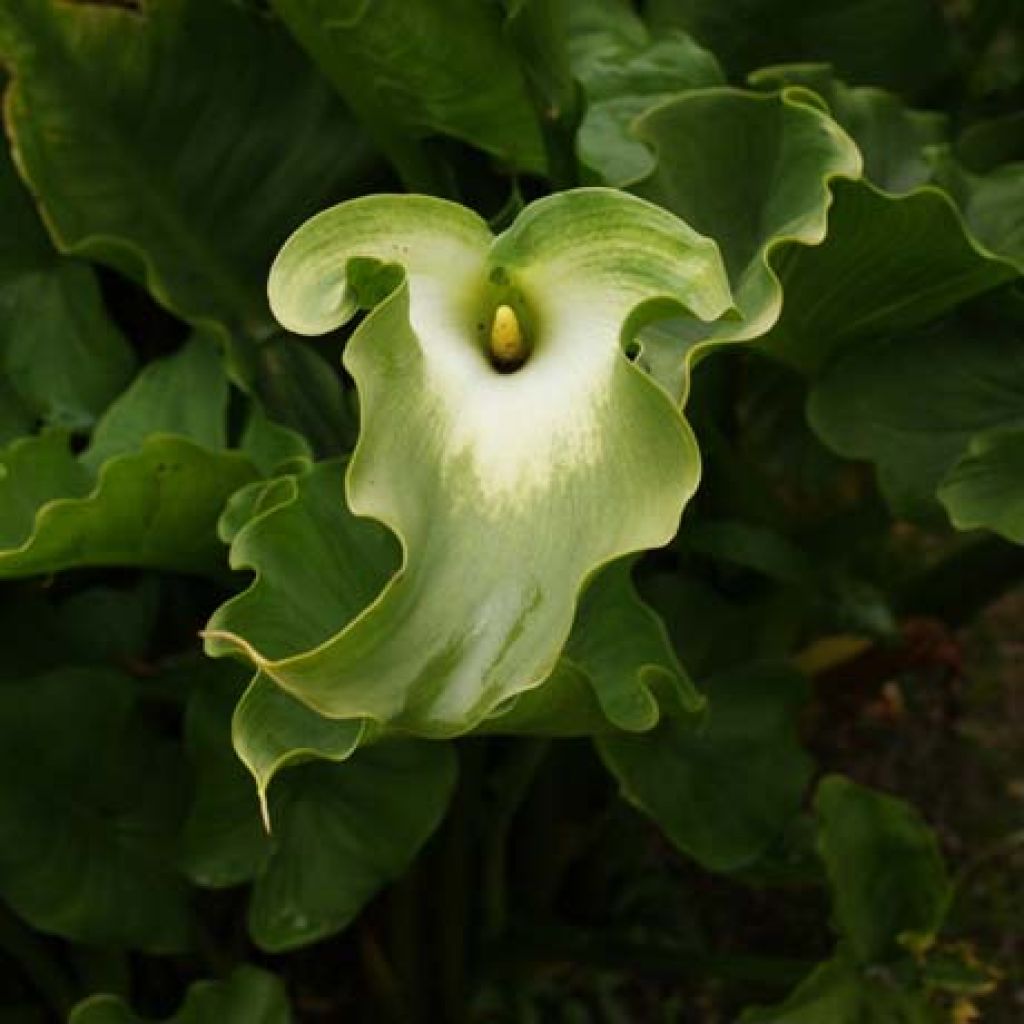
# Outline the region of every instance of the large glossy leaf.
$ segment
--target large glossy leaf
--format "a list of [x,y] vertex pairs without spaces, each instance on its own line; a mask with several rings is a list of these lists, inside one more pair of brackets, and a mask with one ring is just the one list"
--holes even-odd
[[670,30],[654,36],[624,0],[592,0],[572,6],[571,49],[573,71],[583,87],[586,110],[576,143],[581,162],[608,185],[623,186],[647,176],[655,158],[644,144],[631,135],[631,124],[638,115],[672,96],[690,89],[721,84],[723,76],[713,55],[698,46],[682,32]]
[[796,737],[796,713],[808,694],[804,680],[787,668],[754,666],[711,678],[702,689],[708,701],[708,716],[703,722],[668,716],[651,732],[640,736],[606,735],[595,741],[606,765],[619,782],[626,798],[654,819],[674,844],[711,870],[732,871],[751,863],[777,838],[799,808],[812,766]]
[[[37,423],[79,430],[89,427],[130,378],[135,360],[123,336],[105,313],[93,271],[81,262],[60,257],[55,251],[21,182],[17,178],[5,144],[0,146],[0,205],[4,212],[4,229],[0,237],[0,377],[3,381],[0,408],[6,410],[11,402],[23,408],[25,429]],[[23,432],[8,429],[9,437]],[[4,431],[0,424],[0,443]]]
[[11,0],[0,9],[0,55],[13,76],[5,107],[19,167],[42,202],[48,224],[60,248],[110,264],[144,282],[161,302],[189,320],[208,318],[261,334],[273,328],[262,284],[273,253],[290,230],[337,192],[366,155],[359,132],[286,34],[260,16],[226,0],[147,0],[139,11],[120,5],[39,0]]
[[826,102],[833,116],[856,142],[864,157],[864,182],[837,182],[827,238],[820,247],[788,250],[777,263],[787,299],[780,320],[762,344],[812,376],[836,354],[865,340],[925,325],[969,298],[1019,277],[1022,267],[1020,243],[1024,204],[1020,165],[1002,168],[985,176],[963,172],[948,151],[944,117],[909,109],[895,95],[876,89],[847,87],[820,64],[770,68],[751,76],[757,86],[771,88],[809,87]]
[[[1018,277],[1011,232],[1002,239],[1003,249],[993,252],[972,235],[964,216],[947,193],[930,186],[896,197],[865,181],[847,180],[859,174],[859,156],[851,141],[815,105],[814,95],[792,84],[770,98],[712,88],[690,93],[639,118],[633,132],[660,155],[654,173],[634,189],[673,210],[720,243],[743,321],[734,325],[722,320],[709,334],[712,342],[761,338],[758,344],[812,375],[837,353],[871,337],[924,325],[969,298]],[[923,144],[938,130],[934,120],[908,111],[884,94],[845,89],[813,68],[798,76],[788,68],[758,77],[762,84],[807,79],[833,99],[845,123],[864,146],[870,169],[891,186],[918,181],[927,162]],[[684,395],[687,375],[677,356],[680,344],[695,346],[709,336],[689,325],[671,323],[646,332],[644,357],[664,383]],[[779,160],[749,162],[744,152],[780,152]],[[744,168],[722,180],[721,166]]]
[[881,487],[896,513],[915,518],[934,518],[939,511],[934,497],[943,478],[979,433],[1024,425],[1024,345],[1006,326],[982,319],[953,321],[905,336],[896,335],[853,348],[827,367],[812,388],[808,409],[811,425],[832,448],[848,457],[869,459],[877,465]]
[[[186,829],[186,867],[197,883],[217,887],[252,879],[254,884],[249,913],[250,935],[263,948],[276,951],[308,944],[343,929],[377,890],[401,875],[444,815],[455,779],[455,758],[447,744],[393,739],[361,750],[343,764],[307,763],[280,773],[269,793],[270,836],[263,833],[253,782],[229,748],[231,712],[239,690],[229,685],[197,691],[189,708],[188,738],[198,777],[198,793]],[[307,747],[305,761],[319,755]]]
[[[300,230],[282,251],[270,281],[272,304],[287,326],[301,333],[324,332],[347,319],[367,292],[367,260],[401,261],[408,278],[369,314],[346,349],[345,361],[361,393],[363,429],[345,481],[351,510],[385,523],[403,544],[403,562],[371,605],[348,625],[336,619],[326,634],[320,617],[290,630],[261,611],[259,587],[219,611],[206,632],[210,653],[240,652],[283,687],[330,718],[375,720],[421,734],[448,735],[475,727],[511,697],[537,686],[549,675],[567,638],[578,593],[590,573],[624,554],[667,542],[696,483],[696,454],[688,427],[666,394],[625,358],[621,345],[627,322],[653,303],[710,319],[723,313],[729,300],[715,248],[663,210],[607,189],[563,193],[532,205],[496,240],[474,214],[451,204],[415,197],[371,197],[329,210]],[[488,357],[488,329],[500,304],[517,306],[530,351],[520,369],[503,373]],[[234,565],[248,563],[241,535],[236,542]]]
[[[171,1017],[166,1019],[164,1024],[290,1024],[293,1019],[282,982],[268,972],[247,965],[235,969],[225,980],[199,982],[190,986],[182,1007]],[[146,1019],[139,1016],[120,998],[112,995],[96,995],[87,999],[73,1009],[68,1024],[146,1024]]]
[[464,140],[505,160],[514,167],[537,172],[544,168],[544,152],[540,129],[514,49],[503,39],[501,6],[469,0],[378,0],[374,4],[350,0],[271,0],[276,11],[343,96],[413,190],[433,191],[438,187],[437,170],[421,143],[428,136],[445,135]]
[[[791,250],[781,271],[787,302],[780,322],[764,343],[766,347],[813,376],[831,360],[848,351],[855,357],[866,341],[922,327],[969,299],[1020,276],[1013,263],[982,250],[966,231],[962,216],[946,193],[927,187],[900,198],[887,195],[864,183],[837,183],[828,239],[817,249]],[[900,246],[892,246],[892,238],[900,238]]]
[[220,572],[223,550],[215,535],[215,521],[230,494],[257,476],[253,463],[238,453],[212,453],[184,439],[156,436],[145,442],[141,449],[108,461],[95,479],[68,451],[66,439],[56,434],[15,442],[0,458],[8,475],[0,481],[0,497],[16,491],[15,500],[0,509],[0,577],[19,577],[84,566],[131,565],[201,573]]
[[840,776],[828,776],[820,783],[815,802],[819,823],[819,849],[826,866],[833,895],[833,924],[853,958],[862,965],[898,957],[904,948],[921,949],[932,943],[946,913],[951,895],[950,883],[935,837],[914,809],[901,800],[864,788]]
[[64,669],[0,685],[0,891],[7,902],[36,928],[82,942],[130,946],[157,952],[180,949],[187,943],[189,924],[186,886],[175,870],[175,840],[184,806],[181,769],[174,746],[150,730],[137,715],[135,685],[127,677],[99,669]]
[[[702,343],[712,345],[758,338],[774,325],[782,309],[782,290],[774,267],[791,253],[821,243],[825,237],[832,179],[858,176],[862,160],[853,142],[823,113],[812,94],[794,89],[772,97],[716,87],[690,92],[643,115],[634,124],[632,133],[659,155],[654,172],[633,190],[669,209],[719,243],[740,317],[720,320],[712,328],[673,320],[644,333],[642,359],[663,385],[682,398],[688,385],[687,364]],[[750,159],[752,153],[773,154],[773,159]]]
[[174,355],[151,363],[108,409],[95,428],[91,445],[75,457],[65,436],[55,432],[14,442],[0,457],[0,576],[15,577],[83,566],[126,565],[215,574],[223,571],[223,549],[216,535],[216,521],[231,494],[260,475],[308,458],[308,450],[299,435],[268,422],[258,406],[251,405],[238,450],[226,450],[229,387],[217,348],[209,338],[199,334]]

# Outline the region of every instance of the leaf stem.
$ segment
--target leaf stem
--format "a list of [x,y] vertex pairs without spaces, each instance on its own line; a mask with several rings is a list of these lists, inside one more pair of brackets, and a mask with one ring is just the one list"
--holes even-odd
[[474,890],[471,848],[474,841],[474,823],[478,820],[484,748],[482,740],[467,740],[459,745],[460,764],[459,785],[441,837],[438,892],[440,904],[437,918],[440,928],[438,948],[441,1018],[447,1024],[465,1024],[469,1019],[469,988],[467,975],[469,947],[467,937],[472,909],[469,894]]
[[513,821],[551,745],[548,738],[530,738],[517,741],[513,753],[497,777],[498,793],[492,812],[492,819],[487,839],[484,858],[483,901],[484,933],[489,940],[496,937],[508,926],[507,892],[508,836]]
[[422,1019],[421,1011],[425,1003],[420,952],[423,941],[420,900],[421,895],[417,865],[413,865],[409,872],[392,887],[388,899],[388,911],[390,931],[390,945],[395,972],[404,995],[408,1011],[406,1019],[409,1024],[415,1024]]
[[376,938],[370,928],[366,926],[361,929],[359,937],[359,948],[363,969],[363,975],[377,1005],[382,1013],[382,1020],[397,1024],[408,1024],[411,1020],[399,981],[392,966],[384,955]]

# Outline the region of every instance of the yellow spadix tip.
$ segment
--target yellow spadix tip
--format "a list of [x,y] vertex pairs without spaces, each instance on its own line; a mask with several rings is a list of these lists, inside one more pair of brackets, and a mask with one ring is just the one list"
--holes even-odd
[[502,367],[513,367],[523,362],[528,354],[527,344],[515,310],[507,304],[499,304],[495,311],[490,332],[490,353],[495,362]]

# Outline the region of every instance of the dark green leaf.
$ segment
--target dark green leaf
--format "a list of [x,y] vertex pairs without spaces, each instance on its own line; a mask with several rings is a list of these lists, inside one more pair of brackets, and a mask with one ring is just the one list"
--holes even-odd
[[306,438],[318,458],[331,458],[352,450],[358,431],[357,417],[349,395],[342,388],[338,373],[332,369],[325,358],[313,350],[308,344],[293,337],[277,337],[260,346],[255,355],[253,390],[258,395],[271,419],[297,432]]
[[834,926],[856,961],[864,965],[899,957],[905,948],[926,948],[933,940],[944,919],[951,895],[950,882],[934,835],[911,806],[898,799],[868,789],[839,776],[827,776],[818,787],[815,804],[819,820],[819,849],[825,862],[833,895]]
[[717,54],[737,77],[764,65],[801,61],[828,61],[842,77],[865,84],[885,86],[903,92],[920,93],[943,79],[952,70],[953,52],[949,32],[938,3],[933,0],[819,0],[811,5],[801,0],[654,0],[648,5],[654,24],[673,25],[688,31]]
[[901,987],[899,983],[883,974],[872,974],[840,955],[820,966],[800,984],[784,1002],[776,1007],[749,1009],[741,1017],[738,1024],[938,1024],[942,1019],[922,996]]
[[864,158],[864,175],[874,185],[890,193],[902,193],[927,183],[932,174],[932,164],[925,149],[946,141],[947,118],[940,114],[909,109],[896,94],[873,88],[848,86],[837,79],[829,65],[800,64],[768,68],[751,75],[751,84],[758,88],[777,89],[797,85],[813,90],[826,102],[834,118],[855,140]]
[[[968,452],[952,468],[942,481],[938,496],[956,527],[962,530],[985,527],[1019,544],[1024,544],[1024,429],[996,431],[979,435],[972,440]],[[1024,401],[1018,416],[1024,420]]]
[[[4,229],[0,238],[0,411],[0,440],[28,432],[34,421],[78,431],[88,427],[129,380],[135,360],[124,338],[106,314],[94,274],[83,262],[58,256],[45,232],[30,199],[16,175],[5,146],[0,144],[0,207],[4,212]],[[15,412],[10,403],[19,403],[25,428],[6,426]]]
[[500,6],[469,0],[303,0],[272,0],[275,9],[395,165],[409,189],[431,192],[439,188],[438,173],[421,142],[430,135],[445,135],[460,139],[497,156],[515,168],[536,172],[544,170],[544,152],[539,127],[513,47],[503,37]]
[[704,723],[667,718],[649,733],[637,736],[602,736],[595,741],[606,765],[618,780],[626,798],[652,817],[678,847],[711,870],[730,871],[750,864],[775,840],[798,810],[811,770],[811,761],[797,741],[795,715],[808,694],[804,680],[785,667],[753,666],[713,678],[702,688],[708,702],[708,715]]
[[713,56],[680,31],[670,30],[653,36],[625,0],[592,0],[572,5],[571,46],[573,72],[582,84],[587,108],[577,141],[581,162],[608,184],[622,186],[642,179],[651,171],[656,157],[630,132],[634,118],[674,95],[690,89],[720,84],[723,76]]
[[[982,254],[965,230],[963,218],[945,192],[927,188],[900,198],[890,197],[863,183],[837,182],[827,238],[821,246],[788,250],[779,265],[787,302],[780,321],[762,344],[788,361],[813,374],[838,354],[850,349],[852,359],[863,358],[864,341],[921,327],[972,297],[1019,276],[1019,270],[1006,260]],[[871,400],[870,392],[850,391],[850,400]]]
[[935,493],[943,478],[977,433],[1024,425],[1024,346],[1003,326],[982,321],[951,322],[907,336],[893,336],[855,347],[828,365],[811,390],[808,411],[811,424],[826,443],[846,457],[869,459],[877,464],[881,486],[896,514],[917,518],[936,517]]
[[175,842],[183,806],[181,769],[173,746],[147,729],[135,711],[135,685],[127,677],[95,669],[66,669],[0,686],[0,891],[13,908],[37,928],[82,942],[138,947],[152,951],[179,950],[187,944],[189,927],[186,885],[174,870]]
[[[268,972],[249,966],[238,967],[226,980],[197,982],[191,986],[181,1008],[172,1017],[165,1019],[164,1024],[291,1024],[292,1016],[282,982]],[[111,995],[98,995],[85,1000],[74,1009],[69,1019],[69,1024],[146,1024],[145,1020],[133,1012],[122,999]]]
[[[231,752],[229,722],[237,689],[223,685],[197,691],[189,708],[188,742],[198,772],[198,795],[187,823],[185,853],[188,873],[199,884],[217,887],[255,880],[249,916],[251,936],[261,947],[275,952],[305,945],[343,929],[377,890],[402,874],[443,816],[455,780],[455,760],[447,744],[394,740],[361,749],[341,765],[317,761],[290,768],[277,776],[269,794],[270,836],[262,832],[256,792],[243,766]],[[306,761],[324,755],[309,745],[302,753]]]
[[[686,396],[688,363],[698,343],[720,344],[759,337],[772,327],[783,308],[781,287],[771,266],[790,254],[819,244],[824,236],[833,179],[859,175],[861,158],[852,141],[824,114],[811,93],[793,89],[775,97],[715,88],[691,91],[644,114],[633,125],[633,134],[659,154],[653,174],[634,187],[639,194],[666,207],[718,243],[729,275],[738,318],[723,318],[712,327],[676,318],[642,334],[641,364],[674,395]],[[754,154],[773,154],[772,159],[751,159]]]
[[225,0],[150,0],[142,13],[119,5],[38,0],[11,0],[0,9],[0,54],[12,74],[6,112],[19,166],[42,203],[59,247],[109,264],[145,282],[158,300],[189,320],[209,318],[262,335],[273,329],[263,285],[273,253],[292,228],[339,193],[366,157],[360,133],[290,40],[267,20]]
[[222,570],[223,549],[215,534],[215,522],[229,496],[257,475],[250,460],[235,452],[212,453],[184,439],[168,436],[152,436],[137,450],[106,461],[96,479],[68,450],[66,439],[55,434],[16,442],[0,455],[0,526],[0,577],[21,577],[75,567],[125,565],[214,574]]
[[148,364],[111,406],[97,425],[82,462],[95,471],[111,457],[138,449],[149,436],[156,434],[178,435],[209,449],[218,450],[226,447],[226,417],[228,398],[228,383],[215,342],[206,335],[196,334],[179,352]]

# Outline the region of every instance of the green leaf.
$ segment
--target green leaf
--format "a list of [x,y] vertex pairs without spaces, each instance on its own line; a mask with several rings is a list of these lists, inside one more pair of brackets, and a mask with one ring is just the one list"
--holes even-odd
[[[354,259],[402,262],[409,278],[367,316],[350,342],[344,358],[361,396],[362,432],[346,478],[351,511],[387,525],[403,544],[403,565],[353,610],[354,620],[269,615],[258,586],[220,610],[207,630],[207,649],[213,656],[238,651],[282,687],[329,718],[376,720],[420,735],[453,735],[478,725],[508,699],[541,684],[553,669],[569,631],[577,596],[586,578],[605,563],[670,539],[696,482],[697,465],[692,433],[666,394],[624,357],[620,342],[656,307],[715,318],[729,303],[715,248],[662,210],[608,189],[562,193],[533,204],[496,240],[474,214],[451,204],[419,197],[371,197],[333,208],[304,226],[283,249],[269,285],[274,308],[289,328],[309,334],[330,330],[353,314],[361,297],[345,288],[346,266]],[[499,303],[518,307],[531,353],[515,372],[502,372],[487,358],[488,331]],[[295,557],[281,567],[293,591],[308,586]],[[240,544],[237,537],[233,565],[251,564]],[[562,540],[571,523],[573,544]]]
[[504,33],[514,47],[532,100],[540,116],[542,135],[549,126],[573,131],[577,112],[576,84],[572,74],[569,49],[570,22],[573,9],[572,0],[500,0],[506,12]]
[[313,452],[304,434],[296,431],[269,418],[258,401],[253,400],[250,405],[239,447],[263,476],[270,477],[304,468],[313,461]]
[[405,873],[419,849],[437,827],[445,811],[455,782],[455,758],[449,745],[424,741],[388,740],[361,749],[341,766],[317,762],[291,769],[280,776],[270,796],[270,815],[274,824],[273,849],[265,870],[257,877],[249,917],[251,936],[260,947],[273,952],[295,948],[331,935],[347,926],[376,892]]
[[174,746],[149,729],[135,711],[135,685],[127,677],[99,669],[68,669],[0,685],[0,892],[8,903],[36,928],[80,942],[138,947],[153,952],[180,950],[187,944],[189,925],[186,885],[174,870],[175,840],[183,807],[181,769]]
[[36,428],[36,419],[32,412],[16,393],[6,377],[0,375],[0,446],[5,446],[16,439],[29,435]]
[[[764,349],[813,375],[834,355],[868,338],[921,326],[971,297],[1018,277],[1019,269],[1008,259],[988,251],[967,232],[964,217],[947,194],[930,187],[896,198],[865,182],[844,180],[858,175],[860,158],[852,142],[812,102],[816,98],[803,88],[789,87],[773,97],[711,89],[686,94],[640,118],[633,131],[659,154],[657,168],[635,190],[672,210],[720,244],[742,320],[739,324],[722,320],[711,332],[671,321],[645,333],[643,357],[659,379],[683,396],[686,388],[686,365],[678,356],[681,345],[691,354],[700,343],[758,339]],[[853,101],[863,101],[849,121],[868,142],[872,164],[880,166],[878,135],[896,134],[911,155],[918,137],[902,122],[912,115],[870,93],[866,101],[852,90]],[[905,154],[877,172],[890,178],[917,174]],[[744,155],[750,152],[780,153],[777,160],[750,162]],[[722,166],[740,169],[723,177]]]
[[[641,363],[670,391],[684,399],[688,383],[688,365],[702,347],[758,338],[771,328],[782,311],[782,289],[773,266],[824,240],[833,178],[858,176],[862,159],[853,143],[822,111],[810,92],[792,89],[773,97],[716,87],[687,93],[648,112],[634,123],[633,133],[659,155],[653,173],[633,190],[676,213],[702,233],[714,238],[722,250],[739,318],[721,320],[710,328],[673,319],[642,335]],[[772,159],[750,160],[751,153],[774,154]]]
[[587,105],[577,142],[580,160],[606,183],[620,187],[644,178],[653,167],[655,157],[631,133],[631,124],[637,116],[670,97],[688,90],[722,83],[722,73],[713,55],[698,46],[686,34],[673,30],[653,35],[624,0],[593,0],[572,6],[571,51],[573,71],[582,84]]
[[12,578],[89,566],[138,566],[204,574],[220,572],[224,553],[215,531],[216,520],[229,496],[257,475],[249,459],[236,452],[210,452],[185,439],[156,435],[146,440],[140,449],[106,461],[95,478],[68,450],[66,437],[53,434],[17,441],[0,454],[0,578]]
[[828,365],[812,388],[808,406],[809,419],[816,432],[831,448],[848,457],[872,460],[878,467],[880,485],[896,514],[919,519],[934,518],[938,510],[934,496],[942,480],[976,435],[989,431],[1024,426],[1024,350],[1011,330],[984,320],[952,321],[906,336],[885,337],[874,343],[856,346]]
[[[991,530],[1018,544],[1024,544],[1024,429],[1000,430],[978,435],[973,439],[967,452],[944,477],[938,491],[938,498],[945,507],[954,525],[961,530],[984,528]],[[1024,418],[1024,402],[1017,417]]]
[[867,964],[900,956],[904,948],[923,948],[932,943],[950,904],[951,886],[935,837],[912,807],[901,800],[869,790],[840,776],[827,776],[819,785],[815,805],[820,824],[819,849],[826,866],[833,895],[834,926],[857,963]]
[[766,348],[814,377],[833,359],[849,351],[854,359],[868,341],[923,327],[970,298],[1020,276],[1014,264],[986,252],[965,230],[964,219],[946,193],[926,187],[902,197],[889,196],[864,183],[840,182],[835,185],[835,204],[830,217],[828,238],[815,249],[790,250],[780,271],[787,301],[781,320],[763,343]]
[[747,1009],[741,1016],[738,1024],[857,1024],[938,1024],[942,1020],[921,995],[903,988],[895,981],[883,975],[873,975],[841,955],[820,965],[779,1006]]
[[[46,425],[78,430],[87,429],[131,377],[135,360],[128,345],[105,311],[94,274],[85,264],[57,255],[24,188],[17,178],[6,147],[0,144],[0,208],[4,209],[5,227],[0,242],[0,380],[2,384],[0,407],[7,414],[9,401],[21,405],[27,428],[36,419]],[[25,428],[0,427],[0,440],[31,431]]]
[[1024,160],[996,167],[983,174],[969,172],[957,163],[947,148],[932,153],[933,174],[935,181],[950,193],[958,204],[973,235],[990,251],[1016,266],[1024,274]]
[[[293,1018],[289,1008],[283,983],[275,975],[251,966],[245,965],[235,969],[226,980],[198,982],[190,986],[183,1006],[163,1024],[291,1024]],[[134,1013],[121,998],[111,995],[96,995],[87,999],[73,1009],[68,1024],[146,1024],[146,1020]]]
[[824,100],[833,117],[856,142],[864,159],[864,176],[877,187],[891,193],[902,193],[925,184],[930,180],[934,169],[925,149],[947,141],[947,118],[941,114],[909,109],[895,93],[869,87],[849,87],[836,78],[831,67],[825,64],[797,64],[761,69],[750,76],[751,86],[771,90],[800,86],[811,90]]
[[[3,661],[0,667],[0,680],[16,680],[45,673],[69,664],[80,666],[122,667],[144,657],[147,651],[158,610],[159,590],[155,577],[145,577],[129,587],[93,586],[56,599],[52,588],[44,582],[9,584],[0,589],[0,634],[5,637]],[[112,621],[117,623],[116,631],[109,628]]]
[[66,437],[53,433],[19,442],[0,454],[0,497],[7,499],[0,511],[0,576],[19,576],[89,565],[130,565],[205,573],[220,571],[223,553],[214,529],[219,515],[229,496],[261,473],[305,465],[311,455],[303,439],[290,430],[269,422],[256,402],[250,403],[240,451],[226,451],[229,385],[216,343],[200,331],[178,352],[149,364],[109,407],[97,425],[90,446],[77,458],[71,455]]
[[285,34],[263,17],[223,0],[147,0],[141,13],[118,5],[37,0],[12,0],[0,9],[0,55],[12,76],[5,113],[19,167],[41,201],[58,248],[103,262],[145,283],[160,302],[190,321],[209,319],[262,336],[273,328],[262,285],[274,251],[289,231],[341,190],[365,159],[365,147],[348,117]]
[[252,387],[270,418],[298,433],[305,438],[318,458],[330,458],[352,451],[358,432],[357,414],[336,373],[323,356],[293,336],[278,336],[259,346],[256,353]]
[[476,0],[378,0],[372,4],[353,0],[271,0],[275,10],[387,154],[411,190],[436,191],[437,173],[423,147],[423,139],[436,135],[452,136],[493,154],[517,169],[538,172],[544,169],[544,151],[539,127],[514,50],[503,38],[500,5],[480,3]]
[[871,85],[884,86],[905,93],[920,93],[939,83],[953,68],[953,50],[949,31],[939,5],[930,0],[821,0],[813,5],[800,0],[651,0],[647,7],[653,24],[679,27],[713,50],[734,76],[740,76],[765,65],[794,61],[824,61],[834,65],[841,77]]
[[780,320],[763,343],[765,347],[811,375],[817,373],[833,355],[864,340],[924,325],[973,296],[1020,276],[1024,210],[1020,165],[1001,168],[984,177],[962,171],[947,150],[945,117],[908,109],[896,95],[872,88],[851,88],[836,79],[825,65],[769,67],[750,77],[761,88],[811,89],[822,98],[839,124],[853,137],[864,157],[864,183],[837,182],[827,238],[818,248],[788,250],[778,264],[787,301]]
[[[231,756],[228,739],[231,707],[238,691],[226,686],[197,691],[188,711],[189,748],[197,764],[199,788],[186,831],[186,866],[196,883],[218,887],[254,878],[248,925],[255,943],[268,951],[282,951],[311,943],[343,929],[382,886],[402,875],[444,814],[455,781],[455,757],[447,744],[393,739],[361,749],[343,764],[305,763],[279,774],[269,794],[270,836],[262,835],[255,793],[242,765]],[[322,756],[318,750],[306,749],[305,760]]]
[[188,439],[213,451],[226,447],[226,417],[228,401],[228,384],[215,341],[198,333],[178,353],[149,363],[110,407],[97,425],[82,462],[96,472],[109,458],[137,449],[153,434],[172,434]]
[[754,862],[779,835],[798,810],[813,765],[798,743],[795,716],[807,695],[806,682],[786,667],[752,666],[714,677],[702,688],[708,703],[708,716],[701,725],[669,715],[651,732],[640,736],[606,735],[595,740],[601,757],[622,788],[625,798],[652,817],[675,845],[710,870],[733,871]]
[[731,520],[714,520],[691,523],[681,534],[679,542],[686,550],[756,571],[782,584],[807,585],[813,581],[813,568],[805,554],[784,536],[768,528]]
[[[122,588],[97,586],[72,594],[58,606],[60,634],[75,664],[124,665],[145,655],[157,622],[160,598],[159,584],[154,576],[146,576],[133,585]],[[58,639],[51,634],[50,644]]]
[[264,827],[252,782],[231,746],[231,713],[241,691],[237,668],[226,662],[205,661],[214,671],[205,670],[190,695],[185,716],[185,743],[194,773],[193,799],[184,825],[181,842],[181,865],[188,877],[198,885],[210,888],[230,887],[252,880],[265,864],[270,853],[270,838]]

